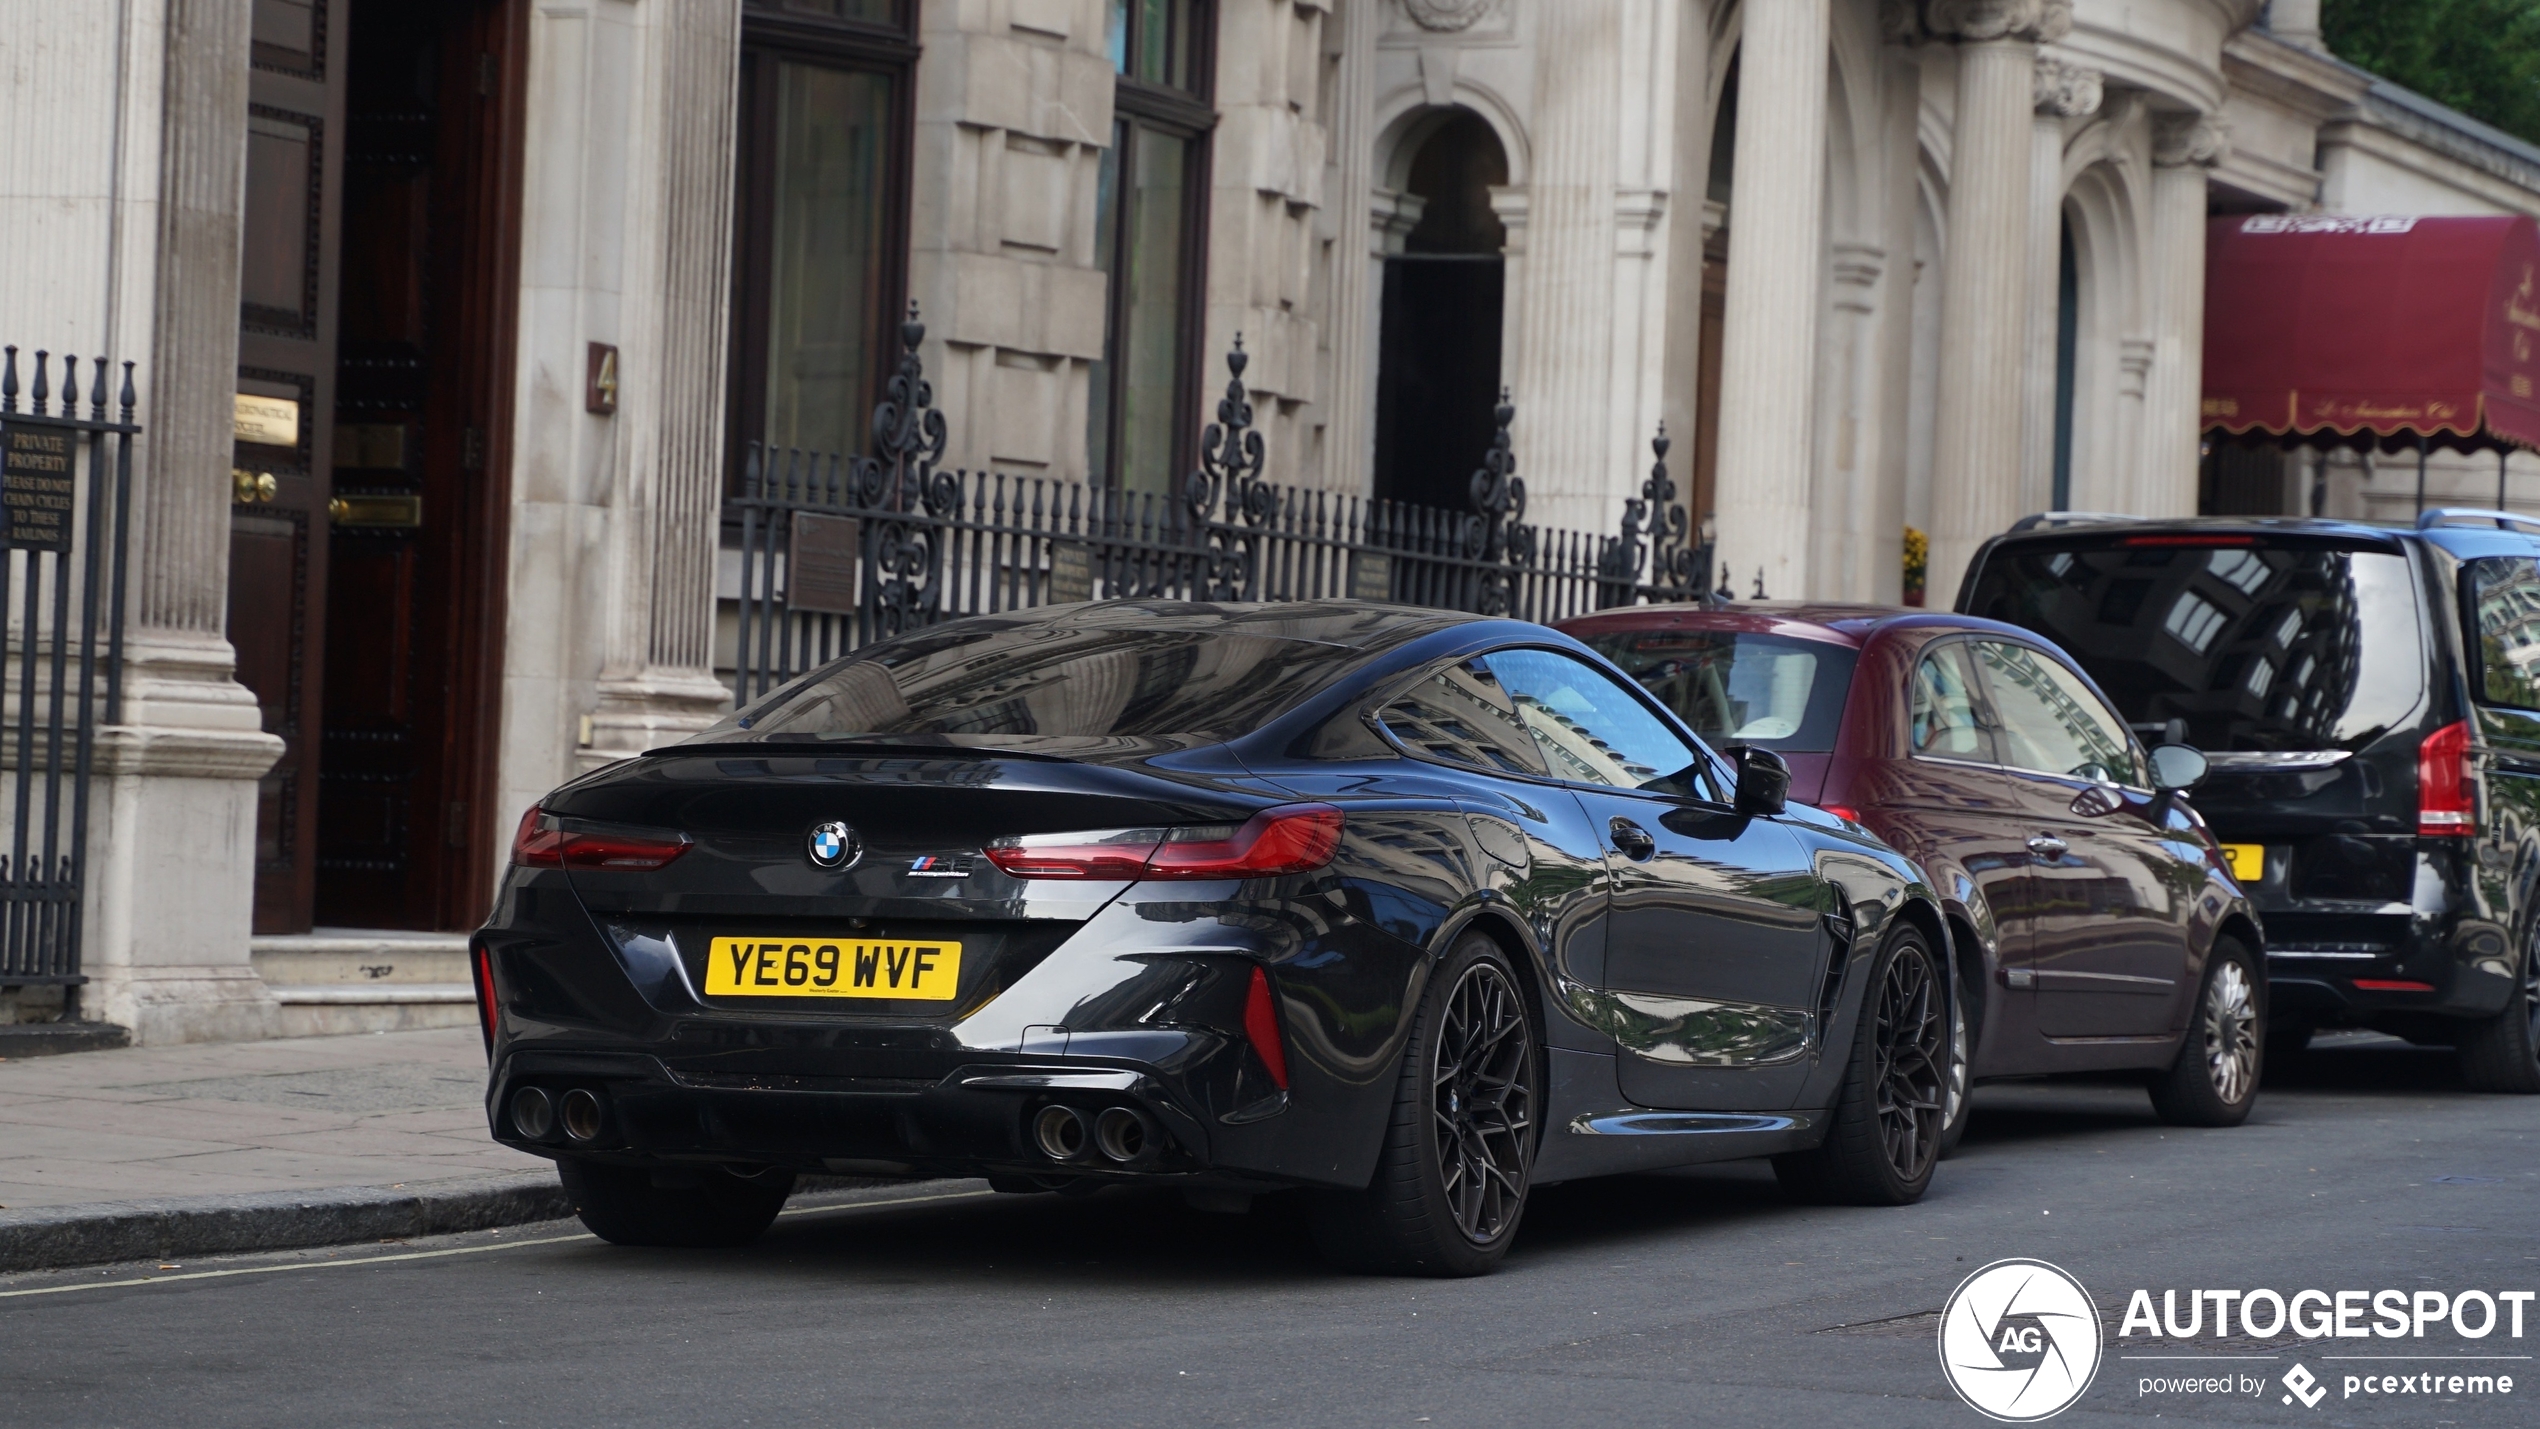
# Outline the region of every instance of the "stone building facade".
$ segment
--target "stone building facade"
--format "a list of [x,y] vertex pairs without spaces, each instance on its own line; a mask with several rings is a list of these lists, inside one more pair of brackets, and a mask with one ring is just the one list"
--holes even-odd
[[[2418,475],[2384,458],[2214,454],[2199,438],[2206,220],[2233,211],[2540,213],[2540,152],[2340,63],[2320,46],[2315,0],[1281,0],[131,0],[65,7],[0,37],[0,341],[134,359],[141,374],[138,549],[126,723],[108,738],[81,1010],[153,1040],[258,1035],[288,1024],[249,956],[251,930],[466,928],[480,913],[519,812],[562,778],[695,729],[728,704],[729,501],[749,444],[857,449],[912,301],[956,464],[1163,498],[1184,471],[1238,335],[1274,481],[1344,495],[1457,505],[1505,389],[1532,521],[1609,531],[1664,426],[1693,517],[1712,526],[1742,593],[1897,601],[1907,527],[1929,534],[1929,600],[1945,605],[1974,545],[2026,511],[2265,509],[2404,516]],[[251,440],[235,422],[239,396],[297,404],[299,440]],[[2485,493],[2495,465],[2437,458],[2429,490]]]

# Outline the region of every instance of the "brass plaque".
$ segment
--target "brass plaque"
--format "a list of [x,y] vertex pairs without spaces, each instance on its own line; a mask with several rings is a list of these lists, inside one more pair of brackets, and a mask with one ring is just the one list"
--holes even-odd
[[340,494],[329,501],[329,518],[336,527],[391,529],[416,529],[422,525],[421,495],[407,493]]
[[297,447],[300,440],[300,421],[299,404],[296,400],[239,393],[234,396],[234,440],[283,447]]
[[794,611],[852,615],[858,609],[859,591],[857,563],[860,547],[859,522],[850,518],[798,511],[792,518],[786,587],[787,606]]
[[0,423],[0,530],[8,547],[67,553],[71,547],[78,434],[69,429],[20,420]]
[[1093,584],[1092,554],[1088,545],[1058,540],[1051,547],[1051,562],[1047,582],[1045,604],[1062,604],[1091,600]]

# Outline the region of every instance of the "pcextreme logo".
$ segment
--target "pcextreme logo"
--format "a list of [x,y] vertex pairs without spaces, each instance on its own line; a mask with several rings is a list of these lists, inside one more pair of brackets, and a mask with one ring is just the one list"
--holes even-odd
[[2078,1400],[2094,1380],[2102,1355],[2103,1331],[2097,1309],[2081,1284],[2063,1269],[2039,1260],[2007,1259],[1988,1264],[1967,1277],[1952,1294],[1940,1318],[1939,1353],[1945,1377],[1965,1402],[1989,1418],[2016,1423],[2040,1421],[2058,1414]]

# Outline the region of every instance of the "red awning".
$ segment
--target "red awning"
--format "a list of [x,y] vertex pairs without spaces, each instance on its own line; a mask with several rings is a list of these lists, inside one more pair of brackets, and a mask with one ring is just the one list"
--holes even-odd
[[2205,426],[2232,434],[2412,445],[2419,436],[2456,448],[2540,447],[2540,362],[2540,227],[2529,217],[2365,217],[2326,215],[2259,215],[2213,219],[2209,227],[2203,387]]

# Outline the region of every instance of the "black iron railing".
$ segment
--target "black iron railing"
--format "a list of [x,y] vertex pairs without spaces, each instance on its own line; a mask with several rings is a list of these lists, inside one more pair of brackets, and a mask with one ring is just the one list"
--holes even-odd
[[1121,596],[1243,602],[1351,597],[1548,621],[1631,602],[1708,599],[1709,548],[1688,546],[1689,521],[1664,462],[1669,441],[1661,430],[1651,473],[1614,534],[1545,528],[1525,522],[1526,494],[1509,431],[1515,409],[1503,393],[1494,438],[1472,480],[1467,509],[1453,511],[1278,485],[1262,478],[1266,453],[1242,379],[1248,360],[1238,337],[1224,394],[1202,435],[1200,467],[1173,498],[1083,483],[941,467],[948,434],[917,353],[924,332],[912,308],[897,369],[875,414],[872,454],[855,457],[749,445],[738,501],[741,564],[734,690],[741,703],[866,642],[950,617]]
[[64,355],[57,403],[47,353],[37,350],[23,411],[17,347],[7,347],[0,371],[0,556],[8,599],[7,666],[0,673],[0,802],[10,820],[5,861],[0,861],[0,984],[78,984],[91,786],[98,728],[121,722],[121,681],[135,401],[131,362],[123,363],[114,417],[108,417],[108,363],[92,361],[86,416],[81,416],[79,359]]

